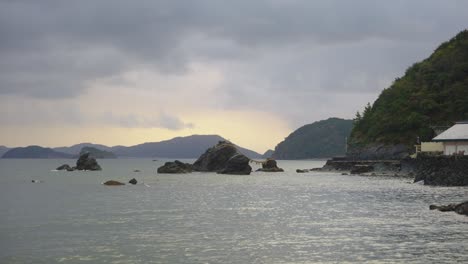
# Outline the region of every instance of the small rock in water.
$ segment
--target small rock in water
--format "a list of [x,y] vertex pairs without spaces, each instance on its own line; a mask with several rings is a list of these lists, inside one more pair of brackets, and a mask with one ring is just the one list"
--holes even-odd
[[139,169],[135,169],[133,172],[141,172]]
[[133,185],[136,185],[137,184],[137,180],[134,178],[130,180],[129,183]]
[[111,186],[115,186],[126,185],[123,183],[118,181],[112,180],[110,180],[105,182],[104,181],[103,185]]
[[310,171],[307,169],[296,169],[296,172],[299,173],[306,173]]
[[73,169],[67,164],[64,164],[56,168],[56,170],[65,170],[69,171]]
[[276,160],[272,159],[268,159],[263,163],[262,164],[262,168],[261,168],[256,171],[271,172],[284,172],[284,170],[283,169],[278,167],[277,164]]
[[30,182],[35,183],[41,183],[41,181],[39,180],[33,180]]
[[193,171],[192,165],[188,163],[184,163],[178,160],[173,161],[175,162],[167,162],[162,166],[157,169],[157,172],[160,173],[167,173],[178,174],[189,173]]

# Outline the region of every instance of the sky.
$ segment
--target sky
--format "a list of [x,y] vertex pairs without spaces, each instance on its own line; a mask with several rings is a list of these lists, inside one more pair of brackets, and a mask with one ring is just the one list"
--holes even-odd
[[353,1],[271,0],[238,0],[234,1],[200,0],[135,1],[109,0],[54,1],[50,0],[0,0],[0,145],[13,146],[39,145],[53,147],[89,142],[111,145],[131,145],[196,134],[218,134],[242,146],[261,152],[274,147],[294,130],[303,125],[332,117],[351,119],[386,88],[411,65],[426,58],[442,43],[468,27],[468,1],[434,1],[430,0],[392,1],[358,0]]

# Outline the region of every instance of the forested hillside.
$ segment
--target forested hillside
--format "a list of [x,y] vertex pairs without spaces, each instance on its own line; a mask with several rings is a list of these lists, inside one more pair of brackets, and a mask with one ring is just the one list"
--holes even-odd
[[457,121],[468,119],[468,31],[464,30],[449,41],[440,45],[430,57],[409,67],[402,78],[397,78],[391,86],[383,91],[373,105],[368,105],[362,114],[357,114],[350,142],[353,147],[359,147],[378,144],[392,145],[401,144],[412,146],[418,137],[423,141],[431,140],[434,135],[431,126],[444,125],[450,125]]

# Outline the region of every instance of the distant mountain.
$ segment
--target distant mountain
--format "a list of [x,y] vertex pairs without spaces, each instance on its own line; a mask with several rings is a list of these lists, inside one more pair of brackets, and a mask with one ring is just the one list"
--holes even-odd
[[271,158],[273,156],[274,152],[275,151],[270,149],[266,151],[262,156],[262,158],[266,158],[264,159]]
[[69,147],[60,147],[52,148],[56,151],[71,154],[78,155],[82,149],[82,148],[86,147],[90,147],[95,148],[99,150],[107,151],[111,151],[111,147],[105,146],[105,145],[89,143],[82,143],[74,145],[73,145]]
[[[217,135],[191,135],[193,136],[181,137],[177,137],[172,139],[159,142],[151,142],[130,146],[115,146],[111,147],[103,145],[90,143],[82,143],[74,145],[70,147],[62,147],[54,148],[55,151],[76,155],[80,153],[81,149],[85,147],[89,147],[108,152],[111,152],[119,157],[151,158],[155,157],[164,158],[197,158],[209,148],[221,141],[226,140],[222,137]],[[262,155],[256,152],[237,146],[240,152],[251,158],[260,158]]]
[[319,158],[323,158],[341,155],[345,154],[346,142],[345,138],[349,136],[353,125],[353,121],[337,118],[329,118],[329,119],[316,122],[303,126],[292,133],[283,141],[276,146],[273,156],[273,158],[280,159],[296,159]]
[[0,157],[4,155],[3,154],[7,152],[10,148],[9,148],[5,146],[0,146]]
[[[172,139],[159,142],[150,142],[128,147],[120,146],[112,147],[111,151],[120,157],[152,157],[175,158],[197,158],[209,148],[215,145],[220,141],[224,141],[225,139],[217,135],[191,135],[193,136],[181,137],[177,137]],[[236,146],[239,151],[250,158],[258,158],[262,156],[261,154],[238,146]]]
[[50,148],[45,148],[38,146],[29,146],[27,147],[20,147],[11,149],[4,153],[2,157],[3,159],[16,158],[32,158],[30,159],[38,158],[42,159],[53,158],[74,158],[74,155],[69,154],[56,151]]
[[85,153],[90,153],[90,156],[95,158],[98,159],[113,159],[118,157],[113,153],[108,151],[104,151],[93,147],[83,147],[80,152],[80,156]]

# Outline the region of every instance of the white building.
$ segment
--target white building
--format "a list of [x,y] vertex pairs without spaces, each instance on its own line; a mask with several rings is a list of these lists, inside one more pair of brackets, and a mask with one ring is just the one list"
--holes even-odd
[[447,155],[459,154],[464,153],[464,155],[468,155],[468,121],[464,121],[462,122],[458,122],[453,126],[448,129],[433,139],[434,142],[439,142],[443,143],[444,147],[444,154]]

